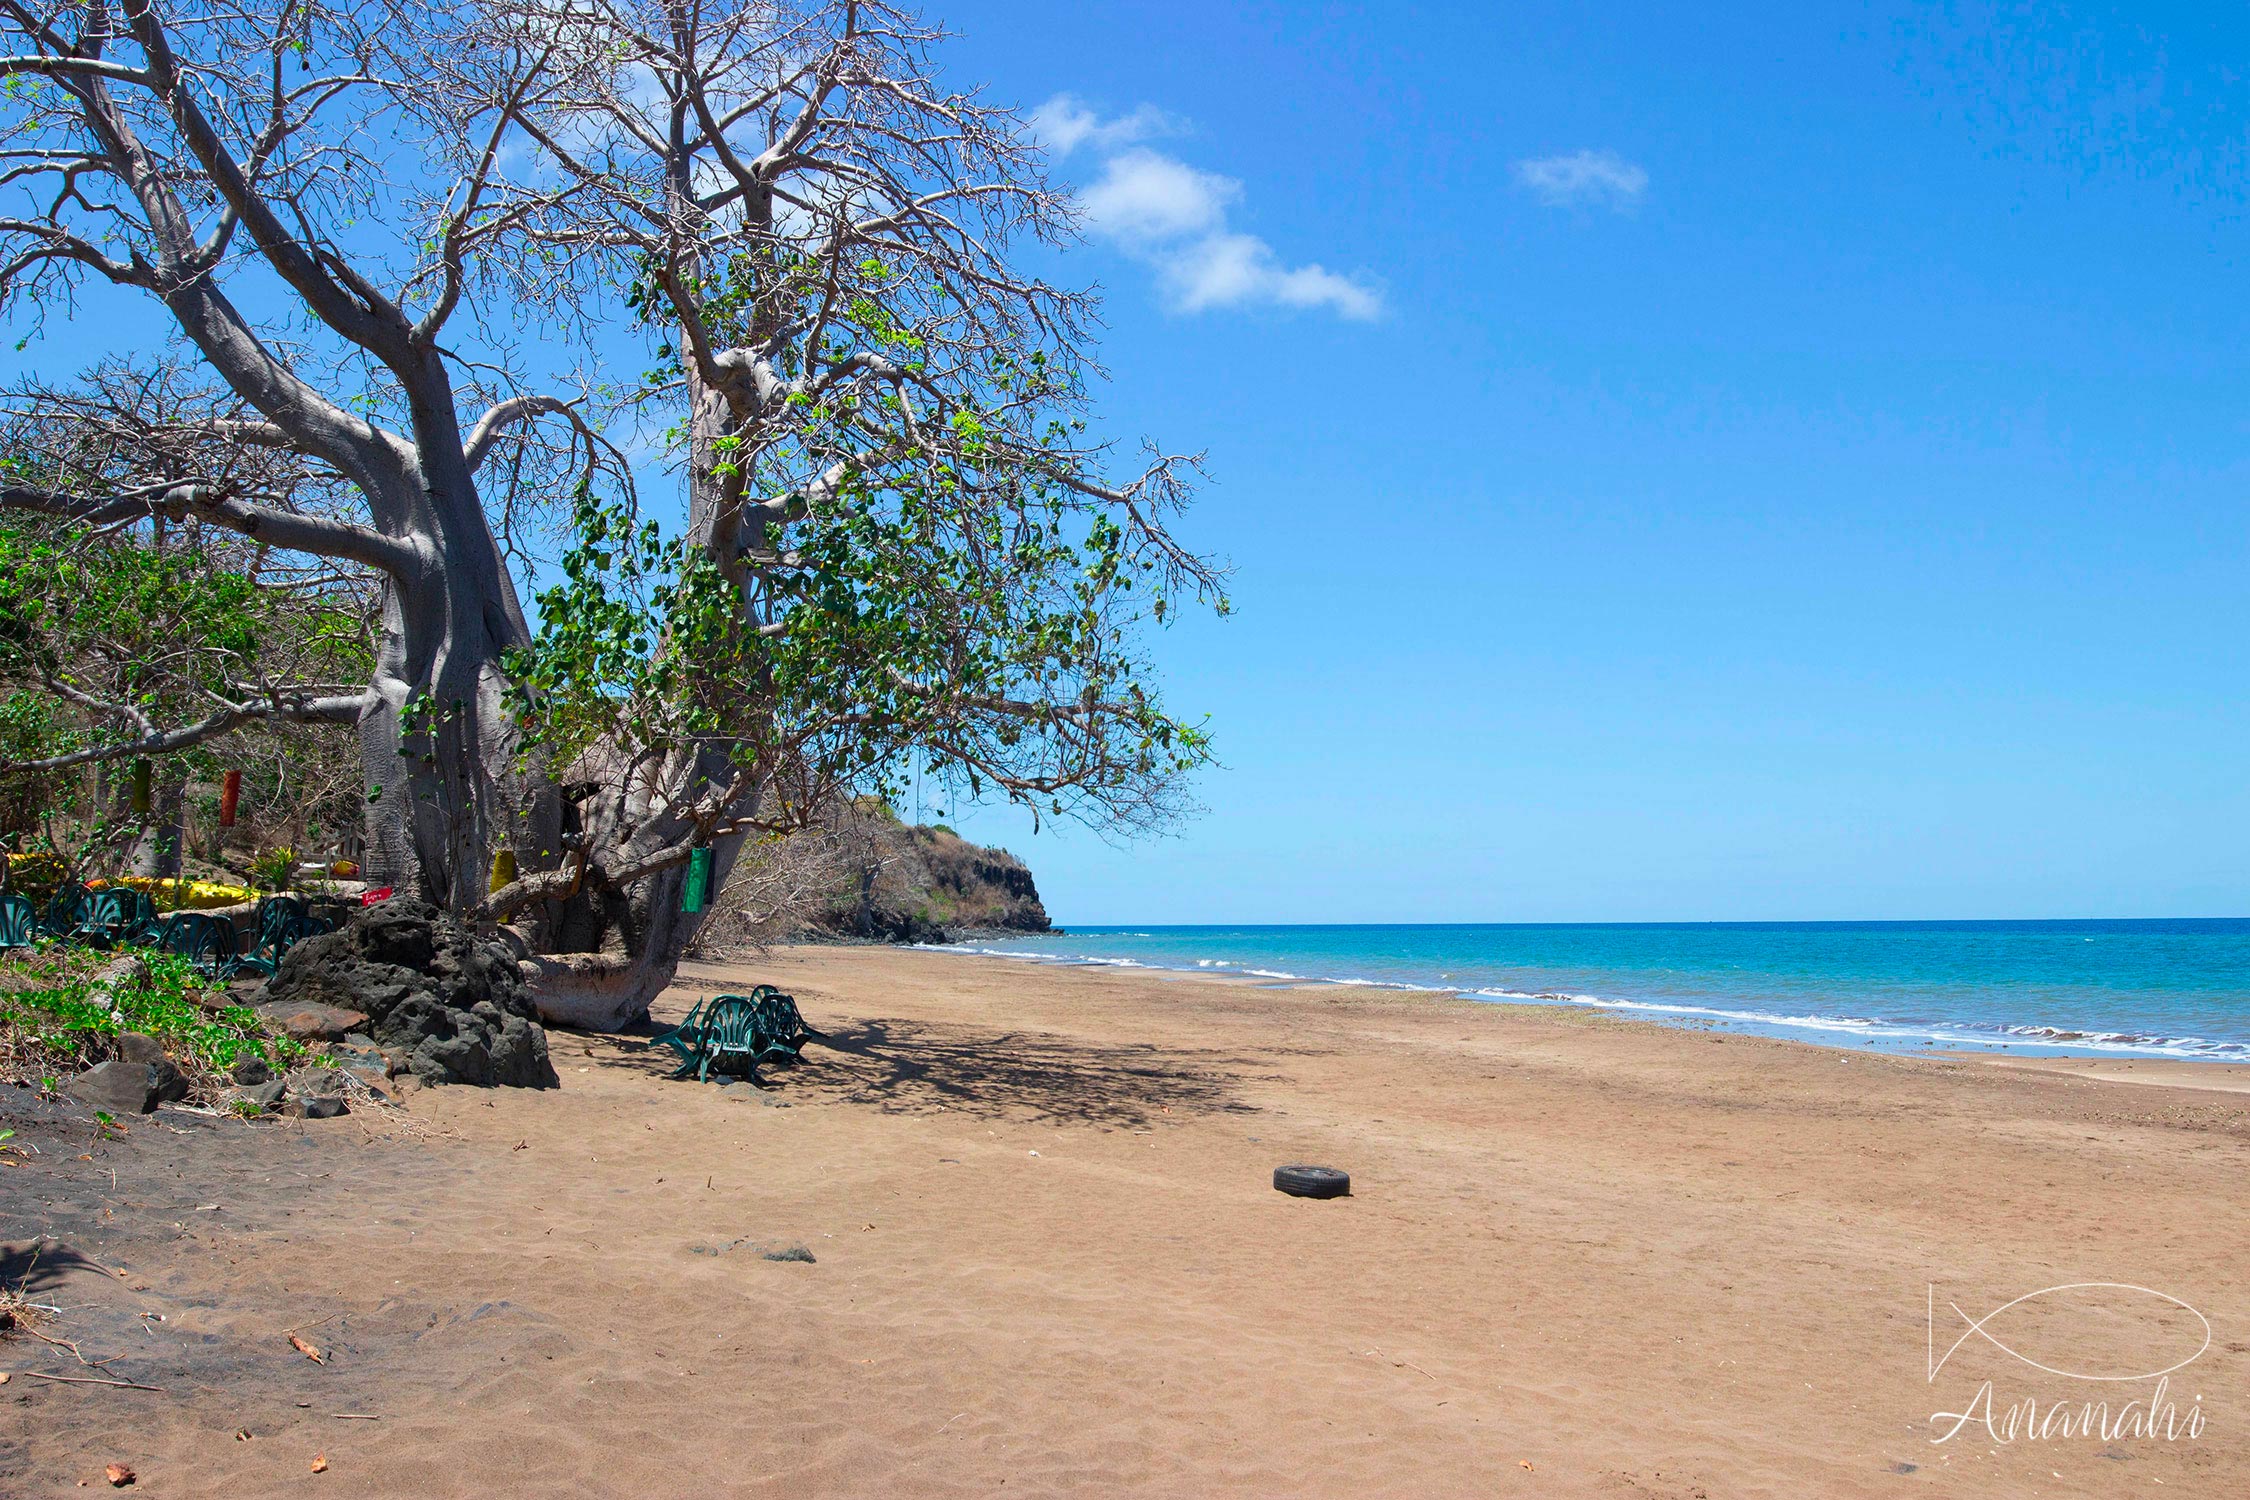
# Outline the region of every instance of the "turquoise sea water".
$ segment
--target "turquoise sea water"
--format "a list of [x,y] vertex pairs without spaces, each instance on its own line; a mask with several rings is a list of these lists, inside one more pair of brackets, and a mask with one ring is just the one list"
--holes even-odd
[[2250,1062],[2250,919],[1775,923],[1099,927],[954,945],[958,951],[1005,955],[1031,961],[1230,973],[1282,983],[1314,981],[1460,994],[1471,998],[1595,1007],[1654,1020],[1888,1049],[1989,1048],[2025,1053],[2140,1055]]

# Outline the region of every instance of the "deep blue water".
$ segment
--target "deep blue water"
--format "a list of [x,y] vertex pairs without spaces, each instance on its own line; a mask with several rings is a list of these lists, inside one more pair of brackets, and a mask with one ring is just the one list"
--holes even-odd
[[1109,964],[1428,990],[1502,1002],[1533,1001],[1599,1007],[1648,1019],[1890,1049],[1967,1048],[2250,1061],[2250,919],[1775,923],[1097,927],[956,945],[963,950],[1052,962]]

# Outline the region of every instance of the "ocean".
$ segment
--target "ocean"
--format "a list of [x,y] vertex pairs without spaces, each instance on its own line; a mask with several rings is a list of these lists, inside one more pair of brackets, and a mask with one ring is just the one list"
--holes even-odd
[[1161,926],[1075,928],[1066,933],[967,941],[946,949],[1043,962],[1242,975],[1277,985],[1314,982],[1450,994],[1499,1003],[1548,1003],[1593,1008],[1654,1021],[1888,1050],[1987,1049],[2023,1054],[2137,1056],[2250,1062],[2250,919],[1584,924]]

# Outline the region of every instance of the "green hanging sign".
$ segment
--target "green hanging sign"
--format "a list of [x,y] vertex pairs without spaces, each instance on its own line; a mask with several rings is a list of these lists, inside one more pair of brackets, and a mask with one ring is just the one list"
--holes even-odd
[[150,814],[152,803],[152,766],[150,761],[144,758],[134,762],[131,794],[133,811],[136,816],[145,817]]
[[691,849],[682,899],[682,911],[691,914],[702,912],[708,902],[712,862],[712,851],[708,846]]

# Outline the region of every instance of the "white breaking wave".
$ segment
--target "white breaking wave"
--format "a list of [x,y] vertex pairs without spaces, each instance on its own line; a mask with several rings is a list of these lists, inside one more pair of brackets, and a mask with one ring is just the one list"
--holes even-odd
[[1864,1038],[1978,1048],[1995,1046],[1994,1034],[2043,1038],[2050,1045],[2142,1055],[2204,1060],[2250,1054],[2250,1046],[2195,1037],[2172,1038],[2121,1033],[2083,1033],[2045,1026],[2001,1025],[1986,1027],[1907,1024],[1850,1016],[1799,1015],[1701,1006],[1680,1002],[1639,1001],[1579,994],[1482,989],[1463,993],[1469,997],[1512,1003],[1558,1004],[1717,1020],[1752,1025],[1838,1033]]

